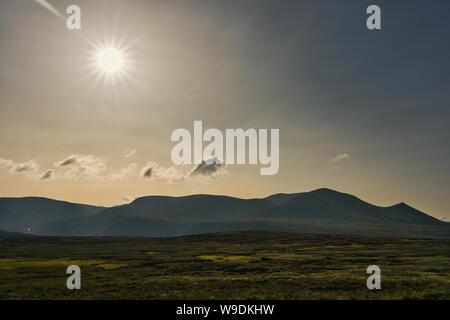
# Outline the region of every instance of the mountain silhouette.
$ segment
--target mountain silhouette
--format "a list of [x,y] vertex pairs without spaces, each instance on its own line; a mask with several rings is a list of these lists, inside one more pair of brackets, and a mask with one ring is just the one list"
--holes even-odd
[[11,238],[18,238],[31,237],[34,235],[28,234],[13,232],[6,231],[0,230],[0,239]]
[[42,228],[48,224],[57,221],[68,219],[86,217],[94,214],[104,209],[104,207],[100,207],[67,202],[38,197],[25,197],[23,198],[0,198],[0,229],[11,231],[24,233],[29,232],[39,234],[42,232]]
[[[328,189],[319,189],[309,192],[290,194],[277,194],[261,199],[244,199],[213,195],[195,195],[178,197],[162,196],[150,196],[138,198],[130,204],[107,208],[103,208],[73,204],[71,211],[65,211],[64,207],[70,208],[68,203],[64,206],[54,207],[52,212],[35,208],[37,212],[45,212],[47,224],[31,232],[43,235],[72,236],[140,236],[159,237],[227,231],[250,230],[269,230],[385,236],[423,238],[450,238],[450,225],[402,203],[387,207],[374,206],[352,195]],[[11,231],[24,231],[8,228],[5,223],[3,210],[4,206],[0,205],[0,229]],[[21,228],[31,223],[23,217],[31,215],[22,213]]]

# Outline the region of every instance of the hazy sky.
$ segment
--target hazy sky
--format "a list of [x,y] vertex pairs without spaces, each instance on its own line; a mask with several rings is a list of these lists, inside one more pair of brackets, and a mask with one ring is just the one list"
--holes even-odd
[[[33,0],[5,0],[0,2],[0,88],[1,106],[0,129],[0,196],[20,196],[35,195],[85,203],[113,205],[144,195],[158,194],[179,195],[198,193],[223,194],[244,197],[260,197],[279,192],[298,192],[327,187],[354,194],[374,204],[391,205],[403,201],[433,216],[450,218],[450,86],[449,1],[312,1],[170,0],[152,1],[76,0],[81,9],[82,29],[78,31],[67,30],[65,23]],[[194,120],[202,120],[207,128],[280,128],[280,172],[273,176],[259,176],[259,166],[229,165],[215,176],[188,176],[193,166],[174,167],[170,159],[172,131],[177,128],[192,129]],[[108,46],[120,49],[125,59],[122,71],[108,78],[101,77],[95,61],[98,50]],[[380,5],[382,12],[382,30],[370,31],[366,28],[366,7],[372,4]],[[74,1],[48,0],[66,18],[66,8]],[[147,168],[153,168],[152,178],[142,177]]]

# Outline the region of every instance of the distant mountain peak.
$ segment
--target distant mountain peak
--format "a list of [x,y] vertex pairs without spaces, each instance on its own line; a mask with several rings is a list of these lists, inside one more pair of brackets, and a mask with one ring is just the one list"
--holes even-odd
[[411,207],[404,202],[399,202],[401,203],[398,203],[394,206],[401,207],[406,207],[410,208]]
[[81,236],[171,236],[188,234],[243,230],[276,230],[344,234],[357,234],[378,236],[450,238],[450,225],[413,208],[403,202],[389,207],[375,206],[352,195],[327,188],[322,188],[311,191],[299,193],[281,193],[262,198],[247,199],[218,195],[199,194],[175,197],[171,196],[149,196],[137,198],[129,204],[107,208],[103,208],[59,202],[55,200],[39,201],[33,198],[13,199],[0,198],[0,229],[12,231],[24,231],[32,225],[35,233],[44,235]]
[[342,193],[335,190],[328,188],[322,187],[324,188],[320,188],[310,191],[312,193]]
[[392,207],[392,208],[412,210],[418,211],[418,210],[408,205],[408,204],[404,202],[401,202],[396,204],[390,207]]

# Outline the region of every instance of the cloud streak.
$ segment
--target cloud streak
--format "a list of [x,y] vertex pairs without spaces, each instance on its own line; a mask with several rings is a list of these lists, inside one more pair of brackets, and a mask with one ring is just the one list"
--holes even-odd
[[203,161],[190,170],[184,166],[172,166],[166,167],[152,161],[148,162],[142,166],[137,163],[131,163],[119,170],[113,170],[108,167],[106,160],[98,156],[94,155],[73,154],[54,163],[52,168],[39,172],[39,164],[33,160],[17,163],[10,159],[0,157],[0,169],[6,169],[9,174],[24,174],[29,177],[41,181],[60,179],[77,181],[98,179],[109,180],[136,179],[141,179],[149,181],[161,181],[171,183],[180,182],[199,178],[214,178],[225,173],[225,163],[216,157],[209,159]]
[[350,160],[350,155],[347,153],[342,153],[331,159],[331,161],[337,163],[337,162],[341,162],[346,160]]
[[113,180],[118,180],[133,177],[137,177],[138,175],[138,170],[139,168],[138,164],[134,163],[132,163],[126,167],[122,169],[118,172],[115,172],[111,173],[110,178]]
[[47,180],[51,178],[53,174],[53,170],[50,169],[48,170],[38,179],[43,180]]
[[13,166],[14,164],[14,162],[10,159],[8,159],[0,158],[0,168],[8,168]]
[[184,174],[178,169],[174,167],[167,167],[161,166],[155,162],[148,162],[142,169],[140,172],[140,176],[142,179],[161,180],[168,182],[178,182],[182,181],[186,179],[186,175]]
[[13,165],[10,171],[14,173],[20,173],[33,172],[37,171],[39,166],[38,165],[35,161],[31,160],[21,163],[18,163]]
[[0,158],[0,169],[7,169],[9,174],[23,174],[29,177],[36,178],[37,172],[39,169],[39,164],[34,161],[35,160],[30,160],[23,162],[16,162],[10,159]]
[[101,178],[103,173],[107,170],[107,166],[103,159],[99,157],[92,155],[84,155],[74,154],[62,160],[55,163],[54,166],[58,168],[68,168],[63,175],[64,177],[73,179],[78,180],[83,180],[90,179]]
[[0,168],[9,168],[9,173],[18,173],[16,174],[25,173],[35,172],[39,169],[39,165],[33,160],[29,160],[24,162],[18,163],[17,163],[10,159],[0,158]]
[[137,153],[137,149],[132,149],[130,150],[124,150],[124,152],[123,153],[125,158],[128,159],[135,158]]
[[37,3],[49,11],[57,17],[62,20],[64,20],[64,18],[62,14],[55,8],[49,3],[45,0],[33,0]]

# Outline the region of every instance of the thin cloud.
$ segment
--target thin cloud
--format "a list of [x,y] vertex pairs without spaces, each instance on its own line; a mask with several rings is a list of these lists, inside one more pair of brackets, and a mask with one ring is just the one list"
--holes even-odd
[[191,170],[186,173],[182,172],[179,167],[172,166],[168,167],[162,166],[155,162],[149,162],[142,168],[140,172],[140,176],[142,179],[155,180],[160,180],[172,183],[185,181],[185,180],[203,177],[213,178],[219,175],[227,173],[223,170],[225,167],[225,163],[220,159],[213,157],[205,160],[200,164],[196,166]]
[[330,160],[333,162],[341,162],[346,160],[350,160],[350,155],[347,153],[343,153],[338,155],[332,159]]
[[10,159],[8,159],[0,158],[0,168],[9,168],[13,166],[14,164],[14,162]]
[[134,197],[129,195],[125,195],[127,196],[123,196],[120,200],[120,204],[121,203],[123,204],[132,202],[134,199]]
[[110,176],[112,180],[118,180],[128,178],[137,177],[138,175],[138,164],[134,163],[132,163],[118,172],[115,172],[110,175]]
[[169,167],[160,166],[157,162],[149,162],[141,169],[140,176],[143,180],[144,179],[160,180],[168,182],[179,182],[185,180],[186,176],[179,170],[173,166]]
[[156,178],[162,179],[168,182],[172,183],[184,181],[186,179],[186,175],[181,172],[176,168],[172,166],[170,167],[158,167],[156,173],[155,172]]
[[63,167],[64,166],[68,166],[76,163],[77,160],[75,156],[70,156],[72,157],[67,158],[60,163],[59,162],[59,166]]
[[39,171],[39,164],[33,160],[17,163],[10,159],[0,158],[0,168],[6,168],[10,174],[24,174],[29,177],[41,181],[58,179],[69,180],[78,180],[107,179],[111,180],[130,179],[135,179],[139,178],[151,181],[162,181],[170,183],[181,182],[187,180],[205,178],[214,178],[220,175],[228,173],[224,169],[226,164],[216,157],[202,161],[202,163],[189,170],[190,169],[183,170],[181,166],[172,166],[166,167],[154,162],[147,162],[144,166],[140,167],[138,163],[131,163],[127,166],[117,171],[109,169],[104,159],[98,156],[90,155],[73,154],[63,159],[55,162],[52,168],[45,171]]
[[14,161],[10,159],[0,158],[0,169],[8,169],[8,173],[11,174],[21,174],[25,175],[30,178],[38,178],[42,175],[38,173],[39,168],[39,164],[34,161],[35,160],[30,160],[23,162],[14,162]]
[[35,161],[31,160],[25,162],[14,164],[13,165],[10,170],[11,173],[24,173],[35,172],[37,171],[39,167],[37,163]]
[[5,169],[9,169],[8,172],[10,174],[24,174],[30,177],[31,177],[35,178],[38,170],[39,170],[39,164],[34,161],[35,160],[30,160],[23,162],[17,163],[14,161],[10,159],[0,158],[0,168]]
[[51,178],[53,174],[53,170],[51,169],[47,170],[40,178],[40,180],[47,180]]
[[126,159],[130,159],[135,158],[137,153],[137,149],[134,149],[130,150],[124,150],[123,154]]
[[63,175],[63,177],[76,180],[82,180],[91,179],[102,178],[102,174],[107,170],[107,166],[103,159],[99,157],[92,155],[81,155],[75,154],[55,163],[54,166],[58,168],[68,168]]

